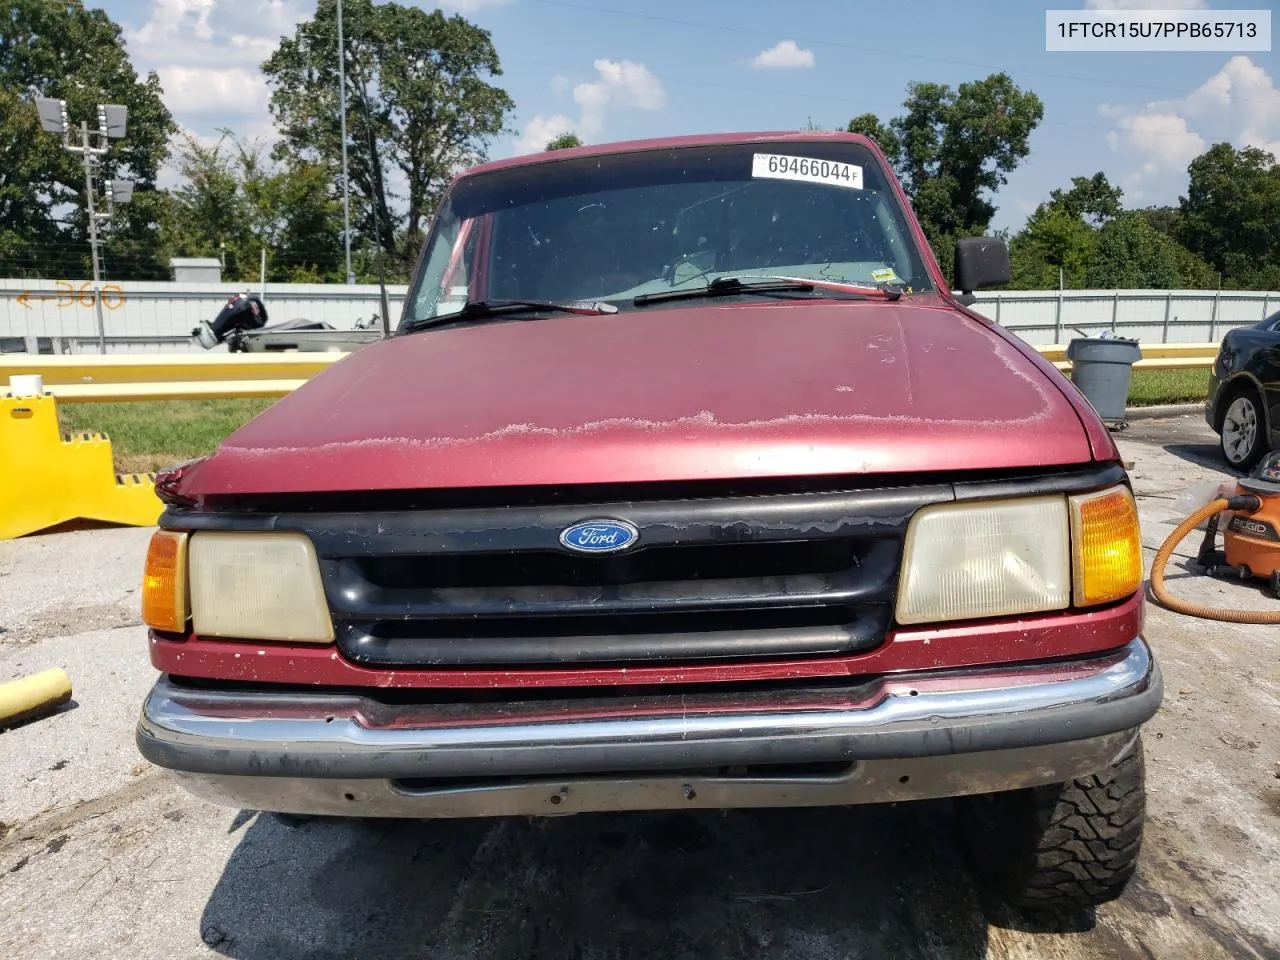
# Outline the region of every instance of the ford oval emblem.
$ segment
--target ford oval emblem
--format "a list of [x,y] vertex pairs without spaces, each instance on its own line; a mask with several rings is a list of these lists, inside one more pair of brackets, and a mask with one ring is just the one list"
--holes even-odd
[[635,544],[639,538],[639,531],[631,524],[624,521],[601,519],[580,522],[565,529],[560,533],[559,539],[561,544],[571,550],[584,553],[607,553],[621,551]]

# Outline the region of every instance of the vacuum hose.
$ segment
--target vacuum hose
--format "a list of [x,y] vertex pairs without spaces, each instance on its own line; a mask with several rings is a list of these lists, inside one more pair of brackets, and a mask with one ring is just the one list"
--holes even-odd
[[1169,536],[1160,547],[1153,561],[1150,580],[1152,593],[1159,604],[1178,613],[1199,618],[1246,624],[1280,624],[1280,611],[1267,612],[1208,607],[1190,603],[1174,597],[1166,590],[1164,580],[1165,568],[1174,550],[1184,538],[1202,522],[1208,520],[1229,509],[1240,510],[1242,505],[1225,498],[1218,498],[1186,518]]

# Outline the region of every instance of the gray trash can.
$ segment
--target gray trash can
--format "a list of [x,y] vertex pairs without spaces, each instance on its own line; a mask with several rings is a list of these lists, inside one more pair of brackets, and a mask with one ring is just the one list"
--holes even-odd
[[1071,379],[1089,401],[1104,421],[1123,422],[1132,373],[1132,364],[1141,358],[1141,350],[1136,340],[1113,337],[1076,338],[1068,343],[1067,358],[1072,362]]

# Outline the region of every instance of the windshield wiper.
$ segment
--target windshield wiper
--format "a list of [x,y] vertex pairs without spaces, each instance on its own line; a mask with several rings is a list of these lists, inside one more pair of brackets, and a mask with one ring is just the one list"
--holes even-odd
[[458,310],[450,313],[415,319],[405,324],[404,332],[415,332],[439,326],[512,314],[546,312],[554,312],[584,315],[602,315],[618,313],[618,308],[611,304],[600,302],[580,302],[566,303],[528,299],[490,299],[468,301]]
[[896,301],[902,296],[901,288],[893,285],[852,283],[817,279],[753,274],[740,277],[725,276],[713,279],[705,287],[642,294],[632,300],[637,306],[674,300],[747,294],[766,294],[780,292],[809,292],[823,290]]

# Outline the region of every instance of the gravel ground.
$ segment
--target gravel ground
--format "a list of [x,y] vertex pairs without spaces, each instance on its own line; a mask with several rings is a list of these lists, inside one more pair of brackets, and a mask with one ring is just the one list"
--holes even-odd
[[[186,796],[136,754],[131,737],[137,707],[152,679],[134,597],[148,531],[115,529],[63,533],[0,543],[0,681],[58,664],[76,684],[73,708],[0,735],[0,957],[246,958],[397,957],[460,958],[872,958],[1280,958],[1280,630],[1187,620],[1152,606],[1146,632],[1166,672],[1166,705],[1147,730],[1149,819],[1140,875],[1123,898],[1069,928],[1042,929],[982,899],[967,875],[954,836],[951,804],[939,802],[835,810],[580,816],[551,820],[313,823],[292,830],[256,813],[215,807]],[[1184,511],[1178,499],[1188,487],[1221,478],[1211,433],[1193,416],[1134,424],[1120,439],[1140,497],[1148,559]],[[1171,570],[1173,589],[1202,602],[1274,608],[1276,601],[1248,586],[1216,583]]]

